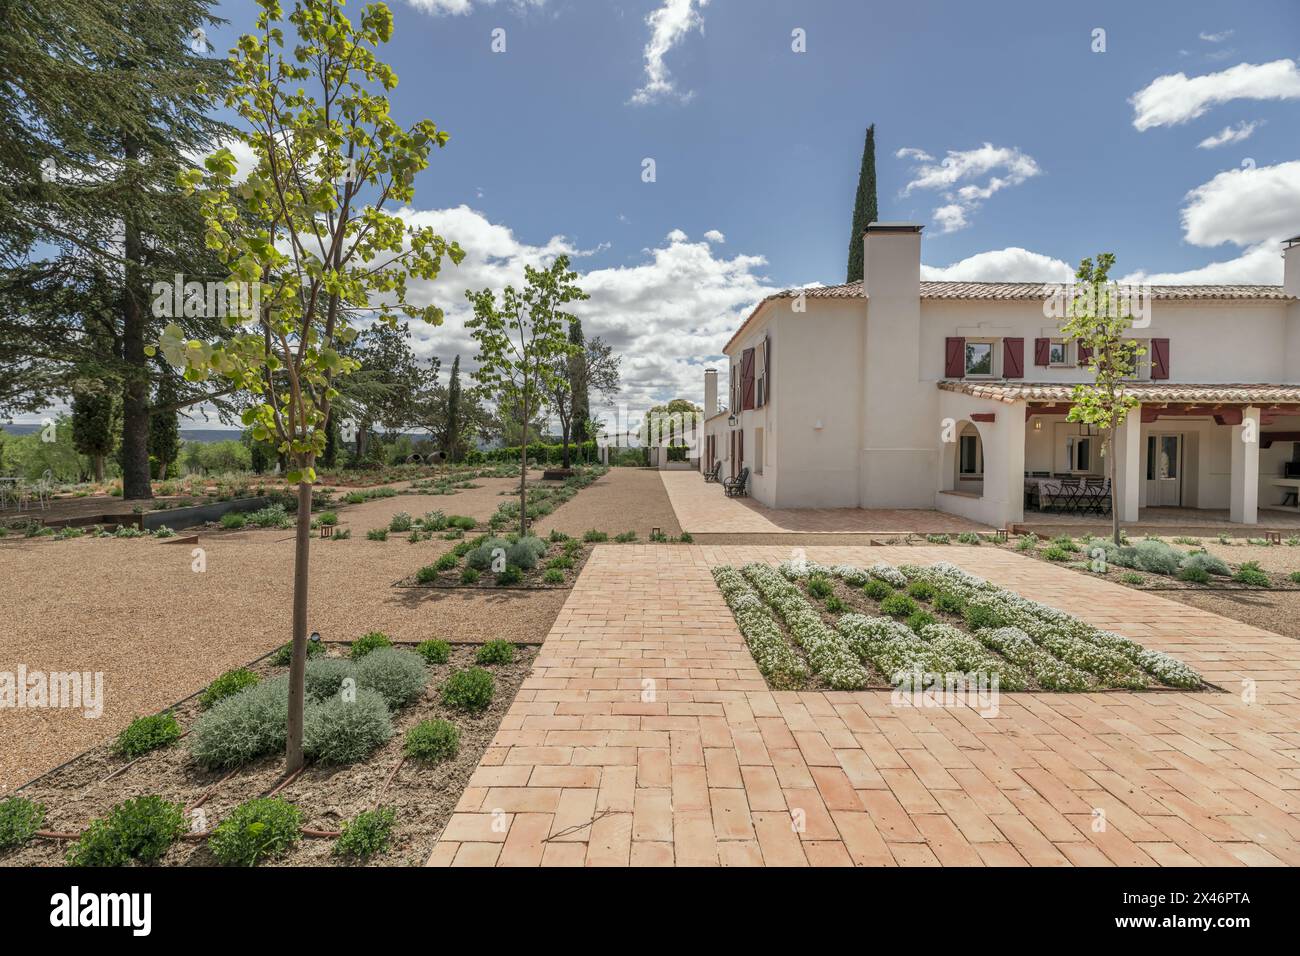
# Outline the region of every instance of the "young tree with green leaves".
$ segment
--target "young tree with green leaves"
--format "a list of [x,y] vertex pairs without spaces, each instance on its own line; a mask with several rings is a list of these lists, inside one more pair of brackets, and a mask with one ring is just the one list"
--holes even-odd
[[286,45],[284,17],[278,0],[261,0],[255,32],[241,36],[229,62],[235,83],[226,101],[249,127],[242,135],[257,163],[243,184],[235,184],[236,164],[230,151],[223,148],[181,179],[185,189],[199,194],[207,225],[207,243],[227,261],[232,279],[256,286],[259,306],[253,323],[231,316],[232,336],[215,342],[187,341],[170,325],[158,343],[165,356],[192,380],[215,376],[253,394],[255,402],[242,416],[256,441],[272,441],[289,460],[288,482],[298,486],[287,755],[290,773],[303,766],[304,673],[307,653],[310,529],[315,463],[326,443],[324,427],[339,393],[336,380],[356,370],[360,362],[339,352],[359,334],[350,316],[369,310],[377,321],[395,327],[398,313],[436,325],[443,321],[440,308],[407,304],[407,278],[437,279],[444,255],[459,263],[464,253],[428,228],[415,227],[387,208],[412,202],[415,176],[428,166],[431,149],[445,145],[449,135],[424,119],[405,129],[391,118],[386,92],[396,87],[397,76],[375,53],[392,36],[393,15],[382,2],[365,5],[356,24],[345,14],[342,0],[298,0],[287,18],[296,36]]
[[[545,399],[560,383],[567,383],[564,360],[574,351],[567,332],[575,317],[561,309],[567,303],[590,298],[576,285],[577,273],[569,270],[569,257],[561,255],[548,269],[525,265],[525,285],[522,292],[507,284],[498,306],[496,294],[490,289],[466,293],[475,314],[465,323],[479,347],[474,379],[496,399],[499,411],[504,407],[519,407],[521,422],[528,423],[541,407]],[[527,432],[520,446],[521,466],[519,500],[521,534],[527,534]]]
[[1139,359],[1147,352],[1139,341],[1125,336],[1132,326],[1133,319],[1127,298],[1108,277],[1116,257],[1111,253],[1101,253],[1096,260],[1083,259],[1076,273],[1075,284],[1062,332],[1091,354],[1084,364],[1094,372],[1094,382],[1075,385],[1072,396],[1072,406],[1067,417],[1069,421],[1089,425],[1101,431],[1112,498],[1112,537],[1116,545],[1121,544],[1119,509],[1116,505],[1115,435],[1129,415],[1141,403],[1125,391],[1125,384],[1136,376]]
[[867,128],[860,168],[859,180],[855,200],[850,241],[846,282],[862,281],[864,277],[864,237],[867,226],[878,218],[875,163],[874,123]]
[[612,347],[598,336],[588,340],[584,338],[579,321],[575,321],[571,328],[578,332],[569,336],[571,351],[558,360],[563,366],[557,368],[559,378],[549,397],[550,407],[560,421],[563,447],[562,462],[564,468],[570,467],[570,439],[581,444],[585,439],[585,426],[590,416],[590,393],[592,389],[605,395],[618,390],[621,357],[613,354]]

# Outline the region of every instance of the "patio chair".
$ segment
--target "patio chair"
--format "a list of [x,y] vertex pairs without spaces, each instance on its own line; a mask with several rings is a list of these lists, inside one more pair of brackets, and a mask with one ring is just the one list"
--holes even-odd
[[1077,479],[1061,479],[1054,482],[1044,482],[1040,487],[1040,494],[1046,501],[1045,510],[1063,513],[1074,510],[1075,504],[1081,492],[1081,482]]
[[749,471],[748,467],[743,467],[736,477],[726,478],[722,482],[724,493],[727,497],[747,496],[747,483],[749,475]]
[[1103,514],[1103,494],[1108,495],[1107,479],[1101,478],[1086,478],[1079,501],[1079,510],[1084,514]]
[[703,473],[704,481],[708,483],[718,482],[721,468],[721,461],[715,462],[711,470],[707,470]]

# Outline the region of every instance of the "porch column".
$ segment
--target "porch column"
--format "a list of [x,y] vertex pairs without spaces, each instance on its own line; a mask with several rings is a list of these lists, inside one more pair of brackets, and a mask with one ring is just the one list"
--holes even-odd
[[1231,427],[1230,521],[1234,523],[1257,524],[1259,464],[1259,438],[1260,410],[1254,406],[1243,409],[1242,424]]
[[[1005,447],[1004,460],[1006,470],[1003,479],[1003,486],[995,492],[996,496],[1003,499],[1003,527],[1010,523],[1018,523],[1024,520],[1025,483],[1024,479],[1026,432],[1026,402],[1017,402],[1009,407],[1007,411],[998,413],[999,422],[997,430]],[[984,490],[985,497],[989,496],[990,489],[986,486]],[[986,461],[985,469],[987,482],[989,468]]]
[[1113,491],[1113,506],[1118,510],[1120,522],[1137,522],[1139,518],[1140,494],[1141,411],[1140,406],[1131,410],[1114,438],[1115,468],[1115,478],[1117,486]]

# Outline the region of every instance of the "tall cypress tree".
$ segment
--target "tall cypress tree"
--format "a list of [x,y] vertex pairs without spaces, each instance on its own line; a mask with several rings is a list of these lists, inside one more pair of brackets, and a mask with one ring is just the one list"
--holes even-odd
[[148,453],[157,463],[157,479],[166,480],[169,468],[178,458],[181,445],[176,404],[178,395],[174,376],[164,371],[160,373],[153,404],[149,409],[147,449]]
[[79,454],[92,458],[94,481],[100,482],[104,481],[104,466],[106,457],[112,453],[115,440],[114,429],[116,417],[115,396],[111,390],[93,388],[87,385],[74,393],[72,404],[72,434],[74,446]]
[[863,239],[867,225],[878,218],[875,165],[874,123],[866,131],[850,237],[846,282],[862,281],[864,274],[864,250]]
[[459,372],[459,355],[455,355],[451,371],[447,395],[446,418],[442,440],[443,448],[450,460],[455,461],[460,458],[459,447],[462,428],[461,419],[461,386]]
[[587,440],[586,424],[590,414],[589,397],[589,377],[586,366],[585,339],[580,320],[575,319],[570,326],[569,341],[576,348],[569,359],[571,400],[572,440],[580,446]]

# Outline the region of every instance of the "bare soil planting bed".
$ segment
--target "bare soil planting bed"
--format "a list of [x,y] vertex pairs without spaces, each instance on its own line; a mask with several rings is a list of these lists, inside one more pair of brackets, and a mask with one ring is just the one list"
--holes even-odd
[[[468,714],[446,708],[437,692],[450,673],[473,666],[476,646],[453,646],[448,663],[429,665],[427,691],[421,700],[392,714],[395,736],[362,761],[341,767],[312,765],[277,794],[302,809],[304,829],[334,832],[359,813],[382,805],[397,811],[390,849],[371,858],[365,865],[423,865],[492,738],[538,653],[535,647],[517,647],[513,663],[491,665],[495,686],[492,703],[481,713]],[[212,828],[242,802],[268,794],[285,778],[283,755],[268,756],[241,767],[227,778],[227,771],[202,769],[191,759],[184,739],[149,754],[112,779],[104,779],[130,762],[112,754],[107,744],[95,747],[18,791],[18,795],[47,805],[45,831],[77,833],[123,800],[151,793],[185,805],[191,828]],[[454,759],[431,765],[407,759],[388,783],[402,758],[405,734],[417,722],[435,718],[448,719],[460,729],[459,750]],[[38,838],[0,855],[0,866],[62,866],[70,841]],[[334,840],[304,837],[287,854],[263,865],[305,866],[357,865],[357,861],[333,856]],[[159,862],[166,866],[217,865],[204,840],[183,840],[173,845]],[[201,712],[197,695],[171,709],[186,730]],[[265,678],[288,671],[263,659],[249,667]],[[197,811],[189,810],[206,795]]]

